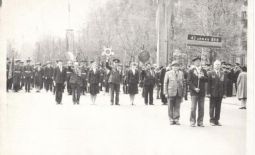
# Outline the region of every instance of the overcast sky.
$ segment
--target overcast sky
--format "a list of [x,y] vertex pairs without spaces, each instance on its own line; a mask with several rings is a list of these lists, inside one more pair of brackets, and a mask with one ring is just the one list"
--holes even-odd
[[[65,31],[68,27],[68,0],[3,0],[2,11],[1,10],[2,15],[4,35],[6,39],[10,39],[14,41],[18,49],[25,45],[28,46],[33,46],[34,42],[42,35],[46,34],[50,34],[62,37],[66,36],[65,35]],[[79,29],[82,25],[88,21],[88,16],[90,12],[103,5],[108,0],[70,0],[71,16],[71,24],[73,29]]]

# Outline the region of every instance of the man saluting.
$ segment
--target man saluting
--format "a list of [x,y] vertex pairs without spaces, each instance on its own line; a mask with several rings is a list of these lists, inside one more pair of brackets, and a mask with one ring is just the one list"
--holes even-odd
[[114,93],[115,95],[115,104],[117,105],[119,105],[119,99],[120,85],[122,77],[121,69],[119,65],[120,61],[119,59],[115,59],[113,60],[113,64],[112,68],[109,64],[109,60],[107,58],[106,66],[110,71],[109,81],[110,85],[111,102],[111,106],[112,105],[114,104]]

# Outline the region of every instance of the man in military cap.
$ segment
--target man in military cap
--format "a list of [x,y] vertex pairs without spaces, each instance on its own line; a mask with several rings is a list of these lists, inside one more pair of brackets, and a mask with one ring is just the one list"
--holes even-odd
[[26,92],[30,92],[30,87],[32,80],[33,72],[33,68],[30,63],[32,61],[29,59],[25,62],[27,62],[26,67],[25,65],[24,70],[25,84],[25,90]]
[[55,86],[55,99],[57,104],[61,104],[62,100],[62,95],[64,91],[66,80],[66,70],[63,66],[62,64],[62,60],[58,60],[57,62],[57,66],[54,71],[54,77],[53,75],[54,79],[53,77],[54,82],[53,82]]
[[13,77],[13,88],[15,92],[18,92],[20,90],[21,86],[21,79],[22,69],[20,63],[21,60],[17,59],[18,60],[15,60],[14,70]]
[[50,61],[47,61],[46,63],[46,67],[44,69],[44,73],[45,87],[46,91],[48,92],[49,90],[52,91],[53,79],[53,71],[54,71],[52,66],[51,65]]
[[113,66],[110,66],[109,61],[109,60],[107,57],[106,64],[106,69],[107,67],[110,71],[109,81],[110,87],[111,101],[111,105],[114,105],[114,93],[115,95],[115,105],[120,105],[119,102],[120,82],[121,84],[122,76],[121,67],[119,66],[120,60],[118,59],[113,59]]
[[[202,127],[204,127],[203,121],[204,113],[204,109],[205,91],[205,84],[207,81],[207,75],[206,71],[202,68],[201,63],[201,59],[200,57],[196,57],[192,59],[192,61],[195,67],[189,71],[188,76],[188,82],[190,90],[191,100],[191,108],[190,121],[192,128],[193,126],[194,128],[197,121],[197,126]],[[198,106],[198,117],[196,121],[196,110]]]

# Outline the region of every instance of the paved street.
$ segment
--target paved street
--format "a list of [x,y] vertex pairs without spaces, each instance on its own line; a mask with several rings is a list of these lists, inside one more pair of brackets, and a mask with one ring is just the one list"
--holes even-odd
[[244,155],[246,136],[246,110],[239,110],[237,105],[232,103],[239,103],[234,97],[223,101],[221,116],[222,127],[213,127],[209,125],[208,118],[209,113],[208,100],[206,102],[204,123],[206,127],[202,128],[196,127],[192,129],[189,125],[190,101],[183,102],[181,106],[181,126],[170,126],[167,115],[167,106],[162,106],[160,101],[156,100],[154,106],[144,106],[140,93],[136,98],[136,106],[129,105],[129,96],[121,94],[120,101],[121,106],[110,106],[108,95],[100,94],[97,101],[97,105],[91,105],[89,95],[81,96],[81,101],[80,105],[73,105],[71,101],[71,96],[64,95],[63,101],[63,105],[55,105],[53,93],[47,93],[43,91],[42,93],[33,92],[30,94],[24,92],[16,93],[11,92],[7,94],[7,105],[5,105],[5,133],[4,137],[6,142],[3,148],[7,155],[96,155],[100,154],[119,155],[130,155],[134,154],[143,155],[185,155],[189,154],[204,155]]

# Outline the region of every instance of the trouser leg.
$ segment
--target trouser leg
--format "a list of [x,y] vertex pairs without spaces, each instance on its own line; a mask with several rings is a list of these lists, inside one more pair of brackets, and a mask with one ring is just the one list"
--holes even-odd
[[209,113],[210,117],[210,123],[215,123],[215,106],[216,102],[215,104],[215,99],[216,98],[212,97],[211,96],[210,101]]
[[169,98],[168,99],[168,114],[170,122],[174,122],[173,113],[174,106],[175,102],[175,97],[171,97]]
[[150,86],[149,89],[149,104],[153,104],[153,86]]
[[173,117],[175,122],[178,122],[180,117],[180,106],[182,98],[180,97],[176,97],[174,106],[174,110]]
[[204,99],[206,98],[203,97],[199,97],[198,104],[198,115],[197,122],[200,126],[201,125],[203,124],[204,112]]
[[198,96],[191,96],[191,109],[190,120],[191,124],[195,124],[196,122],[196,109],[198,100]]
[[148,104],[148,100],[149,88],[150,87],[146,86],[144,88],[144,101],[146,105]]
[[116,94],[115,99],[115,103],[116,105],[119,104],[119,96],[120,88],[120,84],[115,84],[115,90]]
[[220,119],[221,107],[222,98],[217,98],[215,110],[215,120],[217,124],[219,120]]

